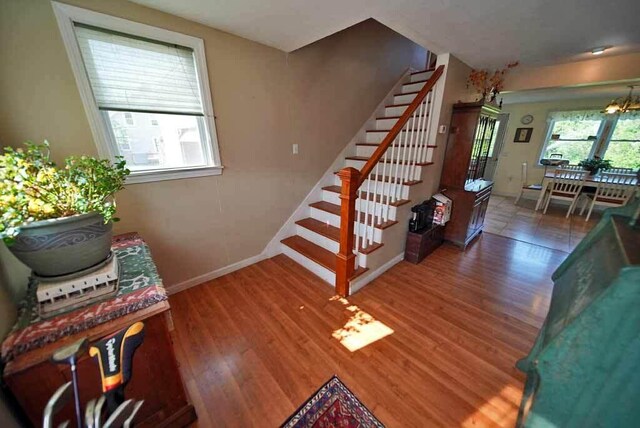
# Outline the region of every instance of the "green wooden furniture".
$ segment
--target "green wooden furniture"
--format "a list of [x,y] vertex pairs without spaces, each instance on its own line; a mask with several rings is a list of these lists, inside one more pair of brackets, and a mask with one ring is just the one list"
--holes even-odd
[[518,362],[517,367],[527,374],[517,427],[640,427],[640,220],[640,198],[637,197],[625,207],[607,210],[602,219],[553,274],[554,287],[549,312],[537,339],[529,355]]

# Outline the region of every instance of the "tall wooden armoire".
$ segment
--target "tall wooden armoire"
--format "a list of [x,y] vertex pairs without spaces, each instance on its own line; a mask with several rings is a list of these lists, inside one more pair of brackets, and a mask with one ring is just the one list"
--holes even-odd
[[446,196],[452,199],[452,214],[445,231],[445,239],[464,249],[482,230],[485,215],[491,193],[493,182],[483,178],[496,126],[497,115],[501,112],[496,105],[480,102],[473,103],[459,103],[454,105],[440,186]]

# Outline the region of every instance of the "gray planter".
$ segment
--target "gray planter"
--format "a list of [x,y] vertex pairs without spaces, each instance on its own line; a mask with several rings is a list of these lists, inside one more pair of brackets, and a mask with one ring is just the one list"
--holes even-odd
[[84,270],[99,264],[109,256],[112,239],[112,223],[105,224],[102,215],[95,213],[84,214],[61,218],[34,222],[22,227],[15,241],[9,248],[16,257],[30,268],[39,276],[60,276]]

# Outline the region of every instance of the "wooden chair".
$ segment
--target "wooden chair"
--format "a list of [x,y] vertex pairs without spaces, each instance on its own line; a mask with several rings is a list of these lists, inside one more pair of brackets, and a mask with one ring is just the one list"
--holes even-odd
[[523,162],[521,168],[521,187],[520,192],[514,203],[517,204],[521,198],[524,192],[528,190],[537,191],[542,191],[542,184],[528,184],[528,166],[527,162]]
[[562,168],[555,169],[554,177],[549,187],[549,194],[548,194],[543,213],[546,214],[549,203],[553,199],[562,200],[571,202],[566,214],[566,218],[574,211],[586,178],[587,171]]
[[615,167],[609,169],[605,171],[603,171],[603,173],[610,174],[636,174],[637,169],[631,168],[615,168]]
[[581,216],[590,201],[590,208],[584,221],[588,221],[595,205],[611,207],[622,206],[626,204],[630,198],[635,188],[634,183],[635,175],[629,174],[617,174],[608,172],[601,174],[599,183],[594,194],[586,194],[584,203],[580,212]]

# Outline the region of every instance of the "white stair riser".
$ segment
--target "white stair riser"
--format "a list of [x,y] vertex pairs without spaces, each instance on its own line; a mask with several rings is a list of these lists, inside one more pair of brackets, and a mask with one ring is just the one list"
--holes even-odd
[[339,252],[339,243],[315,232],[300,225],[296,225],[296,234],[309,241],[315,244],[320,246],[328,251],[335,253]]
[[401,116],[404,112],[406,110],[407,106],[398,106],[396,107],[385,107],[385,116]]
[[332,226],[340,228],[340,217],[336,215],[330,213],[316,208],[311,207],[310,212],[311,217],[321,222],[330,224]]
[[420,91],[423,87],[425,84],[425,82],[421,82],[417,83],[411,83],[403,85],[402,88],[401,92],[404,93]]
[[[365,143],[373,143],[377,144],[381,143],[388,134],[388,132],[380,132],[366,131]],[[418,139],[418,130],[416,129],[411,132],[407,133],[403,131],[400,134],[399,139],[404,143],[405,138],[409,141],[414,141]],[[413,125],[417,128],[420,123],[412,124],[410,118],[409,122],[409,126]],[[423,130],[423,134],[427,131]]]
[[[414,165],[412,168],[408,165],[398,165],[398,175],[402,177],[408,177],[409,180],[414,180],[421,176],[422,168],[421,166]],[[344,162],[346,167],[352,167],[358,169],[362,169],[366,162],[365,161],[348,159]],[[379,173],[382,174],[384,163],[380,161]],[[387,169],[389,171],[391,164],[388,164]],[[394,173],[396,169],[395,164],[393,166]],[[406,170],[410,167],[409,171]],[[413,174],[410,173],[413,172]]]
[[335,274],[329,270],[309,259],[303,255],[283,244],[282,245],[282,252],[287,256],[292,259],[305,268],[321,278],[332,286],[335,286]]
[[[356,208],[369,211],[375,209],[377,215],[382,215],[380,204],[374,204],[374,202],[369,200],[365,201],[358,199],[356,202]],[[323,190],[323,201],[329,202],[338,205],[342,204],[338,193],[333,192],[325,190]],[[396,207],[390,206],[384,212],[387,219],[396,220]],[[383,186],[382,183],[378,183],[378,189],[381,190]],[[371,193],[374,193],[374,185],[371,188]],[[366,191],[366,187],[363,187],[362,190]]]
[[424,80],[428,80],[432,75],[434,71],[427,71],[429,72],[424,72],[416,74],[411,75],[410,81],[413,82]]
[[382,142],[386,136],[387,136],[388,132],[375,132],[367,131],[366,133],[365,142],[368,143],[376,143],[378,144]]
[[[357,156],[370,158],[373,154],[377,148],[377,146],[364,146],[358,145],[360,146],[356,146],[356,154]],[[430,151],[434,149],[427,146],[427,158],[429,158]],[[417,150],[421,153],[425,153],[425,149],[423,146],[422,148],[418,147]],[[390,158],[392,148],[391,146],[388,150],[388,155]],[[395,146],[394,157],[398,149],[399,148]],[[415,150],[411,152],[412,154],[416,150],[415,146],[410,149]],[[369,144],[375,144],[374,142]]]
[[[382,184],[378,181],[378,193],[383,193],[383,190],[387,191],[391,194],[399,195],[399,199],[410,199],[409,196],[410,186],[400,185],[393,183],[386,182]],[[376,182],[372,181],[369,184],[369,180],[365,180],[362,185],[365,190],[367,185],[370,185],[370,189],[374,187]],[[339,177],[336,177],[335,185],[341,185]],[[400,189],[397,188],[400,187]]]
[[396,104],[406,104],[411,103],[416,96],[418,94],[408,94],[406,95],[395,95],[393,99],[393,103]]
[[[357,156],[370,158],[373,154],[377,148],[377,146],[362,146],[358,145],[360,146],[356,146],[356,154]],[[432,152],[434,148],[432,147],[426,147],[426,160],[431,162],[432,156]],[[421,147],[417,149],[424,155],[425,147]],[[388,150],[388,155],[391,156],[391,151],[390,153],[391,147]],[[397,147],[394,149],[397,151]],[[370,144],[375,144],[374,142]],[[412,149],[415,150],[415,148]],[[395,151],[394,154],[395,157]]]
[[377,119],[376,122],[376,130],[390,130],[396,123],[398,119],[396,118],[392,118],[388,119]]

